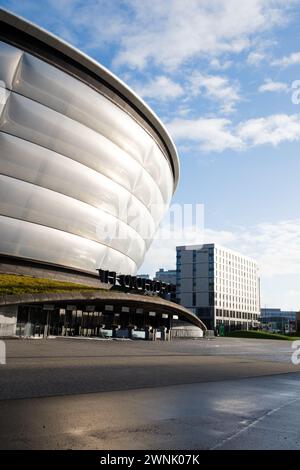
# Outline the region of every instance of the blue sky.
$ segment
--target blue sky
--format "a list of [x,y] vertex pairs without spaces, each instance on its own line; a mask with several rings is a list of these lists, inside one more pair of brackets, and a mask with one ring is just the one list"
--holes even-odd
[[[66,0],[22,1],[0,0],[0,5],[27,18],[51,31],[87,53],[113,71],[145,99],[167,126],[177,145],[181,162],[181,180],[173,200],[178,203],[203,203],[205,208],[205,241],[219,243],[254,257],[261,265],[262,305],[300,309],[300,187],[299,183],[300,165],[300,107],[295,80],[300,80],[300,1],[296,0],[198,0],[126,0]],[[171,268],[175,265],[175,246],[185,241],[180,239],[171,242],[154,243],[141,270],[152,273],[161,266]]]

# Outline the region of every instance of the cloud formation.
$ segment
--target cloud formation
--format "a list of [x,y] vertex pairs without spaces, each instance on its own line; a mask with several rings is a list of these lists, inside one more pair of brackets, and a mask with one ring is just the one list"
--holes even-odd
[[169,122],[167,126],[171,134],[176,141],[188,141],[199,144],[200,148],[206,151],[213,151],[220,152],[226,149],[241,149],[243,145],[242,141],[238,136],[234,135],[230,128],[231,121],[223,118],[209,118],[187,119],[177,118],[170,122]]
[[130,0],[129,4],[132,9],[136,21],[131,26],[130,31],[125,32],[121,42],[121,47],[115,59],[115,65],[128,65],[132,67],[141,69],[147,66],[151,61],[167,69],[174,69],[191,59],[200,56],[209,57],[227,53],[237,54],[251,47],[253,35],[258,35],[272,29],[275,26],[284,24],[287,16],[282,13],[294,2],[287,0],[248,0],[244,2],[237,0],[212,0],[208,2],[189,2],[187,8],[187,3],[181,0],[171,0],[165,3],[158,0]]
[[[300,274],[300,219],[293,219],[291,220],[285,220],[274,223],[264,222],[251,227],[237,227],[231,230],[217,230],[206,228],[202,231],[198,228],[193,226],[185,227],[184,231],[179,231],[173,234],[171,239],[155,240],[147,255],[143,268],[147,267],[147,270],[153,274],[158,267],[165,266],[168,268],[174,268],[176,255],[176,246],[190,244],[215,243],[232,249],[248,255],[253,258],[259,263],[261,273],[267,277],[271,277],[286,274]],[[158,249],[160,256],[154,255]],[[156,265],[159,258],[160,266]]]
[[[267,222],[248,227],[236,227],[226,230],[218,230],[207,228],[202,230],[195,226],[185,227],[184,236],[181,231],[174,233],[173,238],[162,240],[155,240],[147,254],[142,268],[143,272],[150,273],[152,277],[159,268],[174,269],[176,262],[176,246],[188,244],[216,243],[251,257],[257,261],[260,267],[260,274],[263,279],[261,286],[262,290],[262,305],[269,305],[292,309],[299,308],[300,302],[300,291],[298,287],[300,280],[300,219],[292,219],[290,220],[283,220],[275,223]],[[274,302],[278,302],[277,306]]]
[[288,85],[286,83],[277,81],[273,81],[272,79],[266,79],[265,81],[258,89],[259,92],[277,92],[288,91],[289,89]]
[[247,64],[251,66],[259,66],[264,59],[265,59],[265,55],[263,52],[253,51],[251,52],[250,52],[247,58]]
[[275,66],[286,67],[300,63],[300,52],[294,52],[290,54],[279,59],[276,59],[271,62],[271,65]]
[[[248,0],[244,2],[237,0],[225,0],[196,1],[170,0],[163,2],[159,0],[87,0],[44,0],[43,6],[34,0],[23,2],[16,0],[3,0],[12,10],[33,20],[39,19],[39,23],[53,32],[88,52],[101,52],[105,54],[105,49],[109,46],[114,48],[112,60],[115,67],[127,67],[140,70],[154,65],[166,70],[175,70],[187,63],[204,57],[214,70],[223,70],[231,65],[232,61],[227,55],[236,55],[245,51],[248,55],[248,64],[256,65],[264,58],[264,53],[261,49],[268,41],[267,36],[274,28],[284,26],[290,21],[290,15],[297,0]],[[274,65],[286,65],[299,62],[299,53],[295,52],[289,56],[274,61]]]
[[194,71],[189,78],[191,96],[196,96],[202,93],[209,99],[216,102],[220,107],[221,112],[227,114],[235,110],[235,104],[241,99],[239,93],[239,83],[237,80],[233,81],[233,80],[230,81],[228,77],[216,75],[210,75]]
[[198,144],[200,149],[207,151],[221,152],[228,149],[233,150],[242,150],[259,145],[268,144],[276,146],[283,142],[291,142],[300,140],[300,114],[286,115],[288,114],[275,114],[273,115],[246,120],[234,126],[231,120],[222,118],[175,119],[168,123],[168,128],[171,134],[176,141],[192,142]]
[[184,90],[182,86],[169,78],[165,76],[161,75],[156,77],[145,83],[133,83],[132,86],[133,88],[141,97],[159,100],[171,100],[179,97],[184,94]]

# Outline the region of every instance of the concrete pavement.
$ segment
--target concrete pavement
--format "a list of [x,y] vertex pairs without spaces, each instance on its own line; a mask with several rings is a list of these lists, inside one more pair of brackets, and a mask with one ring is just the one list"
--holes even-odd
[[211,340],[160,342],[107,342],[63,339],[45,340],[7,341],[8,363],[0,368],[0,448],[20,448],[141,449],[195,449],[218,448],[222,449],[267,448],[300,449],[300,367],[292,364],[290,360],[292,351],[290,342],[218,338]]

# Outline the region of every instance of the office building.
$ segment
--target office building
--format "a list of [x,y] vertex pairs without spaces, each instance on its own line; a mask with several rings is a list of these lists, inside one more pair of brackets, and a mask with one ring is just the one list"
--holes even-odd
[[176,269],[172,270],[165,270],[162,268],[161,268],[156,272],[155,277],[155,279],[157,279],[163,282],[176,285],[177,273]]
[[259,271],[257,263],[250,258],[231,250],[214,244],[206,244],[197,246],[177,246],[177,299],[179,303],[192,311],[211,329],[224,325],[225,329],[246,329],[258,327],[258,318],[260,311],[260,300]]
[[294,311],[290,311],[282,310],[279,308],[261,308],[260,315],[260,324],[262,329],[272,332],[277,333],[295,333],[297,330],[297,324],[300,320],[300,312]]

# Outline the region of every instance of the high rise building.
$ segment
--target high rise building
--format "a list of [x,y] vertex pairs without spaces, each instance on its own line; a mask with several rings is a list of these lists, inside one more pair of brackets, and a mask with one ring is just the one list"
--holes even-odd
[[177,273],[176,269],[170,270],[164,270],[164,268],[160,268],[156,273],[155,275],[155,279],[156,279],[163,282],[176,285]]
[[258,326],[258,318],[260,311],[260,300],[259,271],[257,263],[250,258],[231,250],[214,244],[206,244],[195,246],[177,246],[177,299],[180,304],[190,309],[211,329],[224,325],[225,329],[248,329]]

